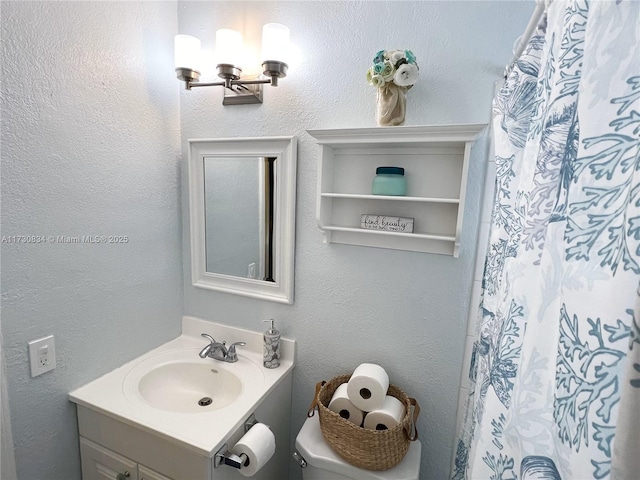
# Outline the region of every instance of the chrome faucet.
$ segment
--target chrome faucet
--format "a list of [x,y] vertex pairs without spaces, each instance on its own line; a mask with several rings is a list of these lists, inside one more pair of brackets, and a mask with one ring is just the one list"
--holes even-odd
[[202,359],[208,357],[229,363],[234,363],[238,361],[236,349],[237,346],[245,346],[246,342],[236,342],[232,344],[227,348],[225,340],[221,343],[217,342],[212,336],[202,332],[201,336],[209,339],[210,343],[207,345],[200,351],[199,355]]

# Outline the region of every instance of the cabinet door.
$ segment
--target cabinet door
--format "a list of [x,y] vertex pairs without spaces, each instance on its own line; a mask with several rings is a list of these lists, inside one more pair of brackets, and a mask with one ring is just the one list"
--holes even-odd
[[138,467],[139,476],[139,480],[171,480],[170,478],[160,474],[144,466],[140,465]]
[[121,456],[101,446],[81,437],[80,440],[81,460],[82,474],[83,480],[137,480],[138,476],[137,463],[127,458]]

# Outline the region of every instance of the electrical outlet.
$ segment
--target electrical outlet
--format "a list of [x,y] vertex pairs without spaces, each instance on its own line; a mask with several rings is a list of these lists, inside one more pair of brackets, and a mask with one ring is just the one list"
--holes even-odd
[[34,377],[40,375],[56,368],[55,342],[53,334],[46,337],[28,342],[31,372],[31,376]]
[[255,279],[256,277],[256,264],[255,262],[248,265],[248,273],[247,278],[251,279]]

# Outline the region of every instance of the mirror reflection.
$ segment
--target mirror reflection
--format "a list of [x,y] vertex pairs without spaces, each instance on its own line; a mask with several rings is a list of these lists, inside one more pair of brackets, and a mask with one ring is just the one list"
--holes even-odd
[[276,281],[274,267],[276,247],[274,240],[274,231],[276,178],[275,174],[276,157],[203,156],[206,272],[272,282]]

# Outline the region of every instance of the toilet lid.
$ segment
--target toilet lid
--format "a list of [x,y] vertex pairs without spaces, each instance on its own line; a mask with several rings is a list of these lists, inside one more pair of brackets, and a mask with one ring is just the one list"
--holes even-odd
[[398,464],[390,469],[382,471],[372,471],[359,468],[348,463],[337,455],[329,445],[325,442],[320,429],[318,412],[306,420],[296,439],[296,449],[308,463],[314,467],[336,473],[359,480],[419,480],[421,445],[419,441],[411,442],[409,450],[403,460]]

